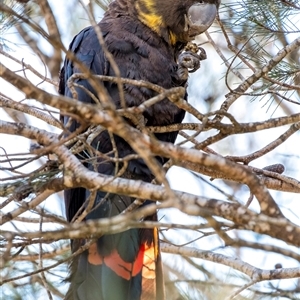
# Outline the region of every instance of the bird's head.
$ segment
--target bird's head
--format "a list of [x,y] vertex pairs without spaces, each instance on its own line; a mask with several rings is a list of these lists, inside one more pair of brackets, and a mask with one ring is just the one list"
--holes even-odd
[[194,39],[198,35],[207,30],[212,24],[216,16],[221,0],[135,0],[135,7],[138,17],[141,21],[168,41],[173,45],[177,43],[186,43]]

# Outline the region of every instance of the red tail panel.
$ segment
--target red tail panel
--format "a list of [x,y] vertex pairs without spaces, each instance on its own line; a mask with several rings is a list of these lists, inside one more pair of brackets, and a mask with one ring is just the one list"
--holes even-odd
[[153,229],[153,240],[149,246],[146,242],[141,244],[136,258],[132,263],[124,261],[116,249],[107,256],[101,256],[98,251],[97,246],[97,242],[91,245],[88,251],[88,263],[95,266],[104,265],[110,269],[118,276],[128,281],[139,274],[142,273],[141,300],[164,300],[164,286],[162,272],[162,268],[159,247],[158,234],[157,229]]

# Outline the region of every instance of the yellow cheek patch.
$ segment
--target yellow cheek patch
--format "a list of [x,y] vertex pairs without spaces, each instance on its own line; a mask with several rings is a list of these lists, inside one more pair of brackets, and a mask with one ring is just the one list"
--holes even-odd
[[141,22],[142,22],[146,25],[152,29],[157,32],[159,32],[159,31],[163,25],[163,22],[162,17],[155,13],[155,11],[153,3],[151,0],[142,1],[142,2],[147,11],[143,11],[138,0],[136,3],[136,9],[138,13],[138,16]]
[[169,35],[170,41],[172,45],[175,45],[177,41],[176,35],[171,31],[169,31]]
[[158,16],[159,15],[151,14],[142,13],[138,16],[140,16],[140,20],[145,24],[155,31],[159,33],[160,30],[163,25],[162,17]]
[[[156,13],[154,1],[152,0],[140,0],[135,2],[135,7],[138,13],[138,17],[140,21],[149,27],[154,31],[160,34],[165,27],[164,20],[163,22],[163,17]],[[169,34],[170,41],[173,46],[176,43],[177,39],[175,35],[175,34],[170,31]],[[142,9],[144,8],[145,10]]]

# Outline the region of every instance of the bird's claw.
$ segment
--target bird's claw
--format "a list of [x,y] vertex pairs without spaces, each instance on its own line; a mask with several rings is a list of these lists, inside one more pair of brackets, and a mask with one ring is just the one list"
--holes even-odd
[[200,60],[198,55],[192,52],[188,51],[181,54],[180,54],[178,62],[179,66],[180,67],[185,68],[189,71],[187,72],[194,72],[200,68]]
[[179,77],[183,80],[187,80],[188,76],[188,73],[192,73],[196,71],[200,68],[200,61],[205,60],[207,57],[205,50],[194,43],[188,43],[183,52],[179,54],[178,61],[178,73]]

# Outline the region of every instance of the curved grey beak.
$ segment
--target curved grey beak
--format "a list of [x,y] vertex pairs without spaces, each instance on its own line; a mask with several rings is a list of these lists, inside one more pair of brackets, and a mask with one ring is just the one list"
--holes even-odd
[[196,3],[188,9],[187,20],[186,20],[188,24],[187,23],[189,33],[189,37],[192,38],[202,33],[208,29],[212,24],[217,14],[217,7],[215,4],[205,3]]

